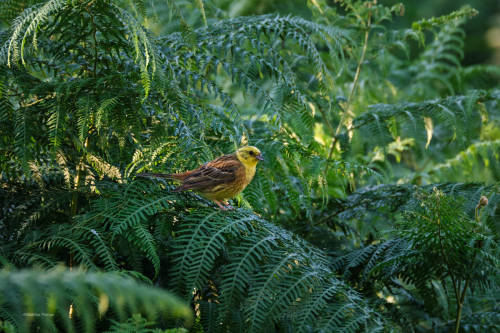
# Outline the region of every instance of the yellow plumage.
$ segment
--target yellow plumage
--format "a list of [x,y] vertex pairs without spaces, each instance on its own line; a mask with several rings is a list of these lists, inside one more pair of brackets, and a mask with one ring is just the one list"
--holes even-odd
[[[227,209],[228,204],[227,200],[233,198],[246,188],[253,178],[255,174],[258,162],[263,159],[260,150],[252,146],[246,146],[237,150],[235,153],[222,156],[212,161],[206,163],[196,169],[176,174],[141,174],[137,176],[150,176],[175,179],[181,181],[181,185],[174,190],[178,191],[193,190],[199,193],[208,199],[212,200],[222,209]],[[227,206],[222,206],[221,201]]]

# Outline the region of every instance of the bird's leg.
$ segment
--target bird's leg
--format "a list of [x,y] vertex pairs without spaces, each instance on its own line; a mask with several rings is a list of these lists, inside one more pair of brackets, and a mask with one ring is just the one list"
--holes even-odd
[[228,209],[228,208],[222,205],[220,201],[216,200],[213,200],[218,206],[221,210],[225,210],[224,211]]
[[223,203],[226,207],[227,209],[231,210],[235,209],[229,204],[228,200],[224,201],[223,202]]

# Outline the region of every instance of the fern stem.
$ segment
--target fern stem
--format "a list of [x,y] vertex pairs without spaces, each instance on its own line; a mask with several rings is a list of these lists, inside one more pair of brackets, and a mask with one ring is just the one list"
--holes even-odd
[[[461,316],[463,305],[470,280],[471,280],[470,273],[465,282],[465,284],[463,290],[460,296],[460,299],[457,299],[458,303],[457,304],[457,315],[455,323],[455,333],[458,333],[459,331]],[[478,204],[475,208],[475,219],[477,224],[479,225],[479,212],[482,207],[480,203],[478,203]],[[474,263],[477,253],[478,248],[479,247],[475,246],[471,264],[472,268],[469,272],[473,272],[475,267]]]
[[463,305],[463,301],[464,303],[465,296],[468,286],[470,280],[468,278],[465,283],[463,291],[459,300],[458,299],[457,308],[457,314],[455,324],[455,333],[458,333],[459,331],[461,316]]
[[[70,206],[70,215],[72,219],[77,214],[78,210],[78,193],[81,183],[83,176],[84,168],[83,166],[85,155],[89,145],[89,136],[87,136],[84,145],[84,150],[79,162],[77,166],[77,174],[75,178],[74,189]],[[73,251],[70,251],[69,258],[69,268],[71,272],[73,265],[74,254]]]
[[199,7],[200,11],[201,12],[205,28],[206,27],[208,27],[206,15],[203,3],[203,0],[197,0],[196,2]]
[[92,35],[93,39],[94,53],[93,74],[93,78],[96,79],[97,69],[98,58],[97,39],[96,37],[97,29],[95,22],[95,16],[91,14],[91,18],[93,29]]
[[42,103],[55,97],[56,95],[55,93],[51,93],[44,97],[36,100],[30,103],[24,104],[22,105],[25,107],[29,107]]
[[[339,134],[346,116],[349,112],[350,106],[355,92],[358,85],[361,70],[366,54],[369,37],[370,29],[371,31],[372,3],[368,2],[368,8],[369,8],[367,21],[365,29],[364,40],[361,55],[357,66],[353,83],[344,111],[335,131],[329,151],[324,173],[326,177],[328,171],[329,165],[337,140]],[[376,3],[376,0],[373,1]]]
[[[77,166],[77,174],[75,178],[74,191],[72,196],[71,205],[71,213],[70,215],[72,219],[77,214],[78,210],[78,192],[83,174],[83,163],[85,151],[84,151]],[[74,258],[74,252],[70,249],[69,258],[69,268],[70,272],[72,271]],[[68,318],[71,319],[73,318],[73,311],[74,313],[73,303],[71,303],[68,312]],[[87,136],[84,146],[86,151],[88,145],[88,138]]]
[[[324,122],[328,128],[329,131],[333,134],[336,132],[333,127],[329,120],[328,119],[327,115],[323,109],[322,107],[318,107],[318,111],[319,110],[324,121]],[[331,106],[330,106],[329,110],[330,111],[331,110]],[[332,104],[330,103],[329,103],[330,105]]]

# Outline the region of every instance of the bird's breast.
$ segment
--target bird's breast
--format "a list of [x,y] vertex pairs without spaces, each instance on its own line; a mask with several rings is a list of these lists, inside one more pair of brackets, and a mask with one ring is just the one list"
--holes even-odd
[[235,177],[234,181],[230,183],[220,184],[207,190],[202,192],[203,195],[209,199],[214,200],[226,200],[234,197],[244,190],[247,185],[251,182],[254,176],[256,171],[256,167],[250,167],[242,165],[235,170]]
[[238,193],[242,191],[252,180],[254,176],[256,171],[256,167],[250,167],[242,165],[242,167],[237,170],[235,174],[235,180],[232,185],[233,189]]
[[246,184],[248,185],[252,180],[255,174],[256,170],[255,166],[253,167],[246,167],[245,170],[245,176]]

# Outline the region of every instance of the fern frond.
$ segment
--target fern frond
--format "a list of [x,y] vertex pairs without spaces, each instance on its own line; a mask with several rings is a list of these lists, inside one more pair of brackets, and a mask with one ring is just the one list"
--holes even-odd
[[225,268],[223,274],[220,288],[221,308],[220,312],[223,317],[229,315],[235,303],[241,300],[250,280],[251,275],[265,257],[272,253],[273,249],[278,246],[277,241],[277,236],[263,232],[255,234],[244,239],[242,243],[231,250],[232,255],[231,261]]
[[474,65],[472,66],[462,67],[459,74],[461,78],[462,86],[472,89],[489,89],[492,87],[498,87],[500,83],[500,69],[498,66],[490,65]]
[[[112,273],[85,273],[79,270],[71,272],[61,269],[57,269],[49,272],[42,272],[34,270],[12,271],[0,271],[0,288],[2,295],[7,295],[0,300],[0,307],[2,311],[11,315],[3,317],[15,326],[21,332],[29,332],[36,325],[48,329],[55,329],[55,322],[61,323],[65,330],[71,331],[75,330],[75,322],[68,318],[68,311],[72,303],[74,307],[74,316],[78,318],[83,326],[79,328],[86,332],[91,332],[95,330],[96,320],[108,312],[107,317],[111,316],[123,320],[129,315],[135,312],[141,313],[150,319],[155,319],[159,314],[184,319],[188,324],[192,319],[191,310],[173,295],[161,289],[143,286],[129,278]],[[123,298],[123,290],[127,290],[127,296]]]
[[[157,197],[153,196],[147,197],[143,195],[152,189],[148,186],[139,182],[134,182],[132,186],[125,193],[117,192],[112,193],[115,200],[104,202],[106,209],[103,213],[102,218],[107,219],[111,229],[115,235],[119,235],[146,220],[148,216],[152,216],[158,212],[169,207],[170,201],[174,199],[171,195],[165,195]],[[94,218],[101,218],[98,214]],[[161,193],[159,188],[157,193]]]
[[458,21],[462,21],[465,19],[474,17],[478,14],[477,10],[469,6],[465,6],[460,9],[449,14],[437,17],[433,17],[428,19],[423,19],[419,21],[413,23],[412,28],[415,30],[428,29],[433,27],[437,27],[452,23]]
[[109,271],[119,271],[118,264],[105,238],[102,236],[103,230],[97,230],[95,229],[76,225],[73,231],[78,233],[79,237],[83,240],[87,240],[94,250],[96,254],[100,261],[104,264],[104,268]]
[[183,290],[185,294],[191,297],[194,289],[200,290],[206,282],[210,271],[216,259],[220,254],[225,242],[226,237],[246,232],[250,232],[254,229],[252,225],[253,219],[252,214],[242,214],[234,216],[233,219],[229,219],[227,215],[222,220],[219,212],[213,212],[207,215],[207,211],[186,216],[182,229],[179,230],[177,239],[173,254],[177,257],[174,261],[175,265],[173,270],[171,284],[179,290]]
[[462,21],[458,21],[441,26],[441,30],[437,33],[432,43],[427,46],[425,50],[421,55],[419,60],[410,67],[410,72],[415,74],[415,82],[414,89],[419,90],[421,95],[431,95],[423,92],[429,89],[432,86],[439,91],[440,84],[445,87],[447,92],[454,94],[455,90],[453,84],[453,80],[457,80],[460,78],[457,74],[463,54],[463,50],[465,34],[463,30],[459,27]]
[[465,150],[444,162],[433,167],[430,172],[433,177],[444,178],[457,181],[463,180],[472,181],[481,181],[487,183],[496,182],[500,181],[500,140],[490,141],[474,143]]
[[24,53],[25,44],[29,35],[33,34],[33,41],[36,41],[36,32],[42,24],[46,23],[50,16],[57,12],[66,8],[67,2],[60,0],[50,0],[44,4],[24,10],[22,14],[15,19],[12,28],[12,33],[7,48],[7,63],[9,67],[20,59],[24,65],[25,64]]
[[[370,106],[369,110],[354,119],[353,123],[355,128],[367,127],[371,131],[381,134],[389,135],[388,130],[391,121],[395,120],[400,124],[405,125],[406,129],[410,134],[423,137],[425,130],[424,117],[428,117],[449,130],[463,142],[469,135],[471,126],[476,122],[476,127],[480,127],[480,114],[481,110],[477,107],[477,103],[483,101],[494,100],[495,96],[488,92],[480,91],[470,91],[469,94],[462,96],[455,96],[416,103],[408,103],[392,105],[386,104],[378,104]],[[464,133],[469,134],[464,137]]]
[[66,110],[58,105],[54,105],[50,108],[51,114],[47,123],[49,127],[49,137],[51,141],[54,151],[60,148],[65,133],[66,115]]
[[132,239],[132,242],[135,243],[136,247],[141,249],[142,252],[144,252],[149,261],[153,264],[156,277],[158,275],[160,268],[160,260],[156,244],[156,241],[150,231],[146,229],[143,225],[139,223],[134,226],[132,230],[135,237],[131,237],[131,235],[126,236],[129,240]]

